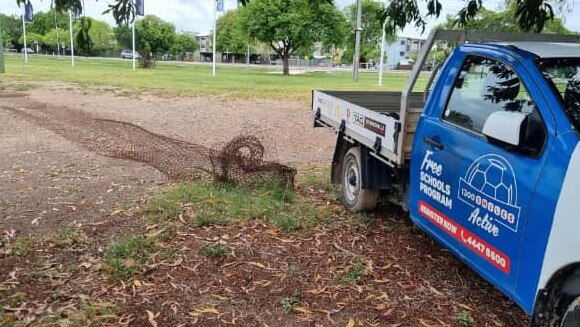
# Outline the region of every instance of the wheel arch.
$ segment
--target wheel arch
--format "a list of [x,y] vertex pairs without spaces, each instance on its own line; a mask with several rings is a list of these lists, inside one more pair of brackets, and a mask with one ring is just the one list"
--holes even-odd
[[547,282],[545,287],[539,290],[537,295],[533,313],[531,326],[545,327],[552,326],[560,321],[571,302],[580,295],[580,262],[574,262],[561,268],[554,273]]
[[335,184],[341,184],[341,177],[343,165],[343,161],[344,157],[350,148],[359,145],[356,143],[347,141],[344,136],[343,132],[339,132],[337,138],[331,169],[331,182]]
[[371,155],[370,154],[373,150],[355,141],[351,141],[346,139],[344,134],[339,131],[332,162],[331,173],[331,182],[335,184],[340,184],[344,157],[352,147],[359,147],[361,159],[361,184],[363,189],[372,189],[387,190],[392,188],[395,177],[393,168],[388,166]]

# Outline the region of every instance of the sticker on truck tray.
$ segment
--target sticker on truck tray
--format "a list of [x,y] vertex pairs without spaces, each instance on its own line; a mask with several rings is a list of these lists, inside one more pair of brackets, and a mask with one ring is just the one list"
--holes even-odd
[[352,116],[352,121],[354,124],[364,128],[374,133],[384,137],[386,133],[386,125],[373,119],[354,113],[351,115],[350,108],[347,111],[347,118]]
[[437,227],[451,236],[460,243],[504,273],[509,274],[511,269],[509,257],[462,226],[425,202],[420,200],[419,205],[419,213]]
[[386,128],[385,124],[379,122],[374,120],[367,117],[365,117],[364,126],[367,129],[379,135],[384,137],[386,132]]
[[517,185],[514,170],[508,161],[504,158],[495,154],[489,154],[476,159],[471,165],[463,177],[461,177],[459,183],[458,198],[474,209],[472,213],[471,217],[483,217],[477,221],[484,223],[487,230],[495,236],[499,233],[495,223],[500,224],[512,231],[517,232],[521,208],[517,204]]

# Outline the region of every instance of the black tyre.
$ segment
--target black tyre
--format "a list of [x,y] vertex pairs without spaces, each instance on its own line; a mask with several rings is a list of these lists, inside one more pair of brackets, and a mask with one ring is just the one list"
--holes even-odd
[[353,147],[345,154],[342,164],[342,201],[346,207],[352,211],[358,212],[365,211],[369,211],[374,209],[378,203],[380,190],[376,189],[362,189],[361,184],[361,162],[360,147]]
[[569,305],[563,317],[561,322],[560,327],[580,327],[580,297],[578,297]]

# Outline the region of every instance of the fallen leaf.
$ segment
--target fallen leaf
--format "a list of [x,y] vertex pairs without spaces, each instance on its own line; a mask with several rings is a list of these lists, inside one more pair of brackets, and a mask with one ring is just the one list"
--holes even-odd
[[426,320],[422,319],[420,319],[419,322],[420,322],[422,326],[429,327],[434,327],[438,326],[436,324]]
[[131,268],[135,267],[137,263],[136,262],[134,259],[125,259],[122,264],[124,268]]
[[350,317],[348,322],[346,326],[347,327],[355,327],[356,325],[356,324],[355,320],[351,317]]
[[323,277],[319,274],[316,274],[314,282],[317,282],[321,280],[322,278]]
[[265,232],[270,235],[274,235],[274,236],[278,234],[279,234],[280,230],[281,229],[275,228],[270,228],[272,229],[267,229]]
[[324,293],[326,291],[326,287],[322,287],[324,288],[314,289],[312,289],[305,292],[308,293],[316,295]]
[[472,311],[474,310],[470,307],[466,305],[461,303],[457,303],[458,306],[464,309],[471,311]]
[[304,314],[309,314],[313,312],[308,309],[303,307],[295,307],[294,310],[296,312]]
[[217,309],[213,308],[204,308],[200,309],[194,308],[193,310],[195,311],[194,315],[209,314],[214,314],[219,315],[220,313]]
[[148,316],[148,320],[151,325],[151,326],[156,327],[158,326],[158,324],[155,319],[160,315],[160,312],[158,312],[155,314],[151,311],[150,310],[146,310]]
[[383,266],[379,267],[376,267],[381,270],[385,270],[390,269],[393,265],[394,264],[390,263]]
[[247,262],[247,264],[252,265],[263,269],[267,269],[265,268],[267,267],[262,264],[258,262]]
[[161,228],[163,229],[153,230],[145,234],[146,237],[149,238],[155,238],[160,235],[164,232],[165,232],[166,228]]

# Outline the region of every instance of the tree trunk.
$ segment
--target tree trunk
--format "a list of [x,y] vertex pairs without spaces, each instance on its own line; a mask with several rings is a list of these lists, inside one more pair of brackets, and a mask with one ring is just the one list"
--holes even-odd
[[283,60],[283,75],[289,76],[289,57],[290,56],[286,55],[282,58]]

